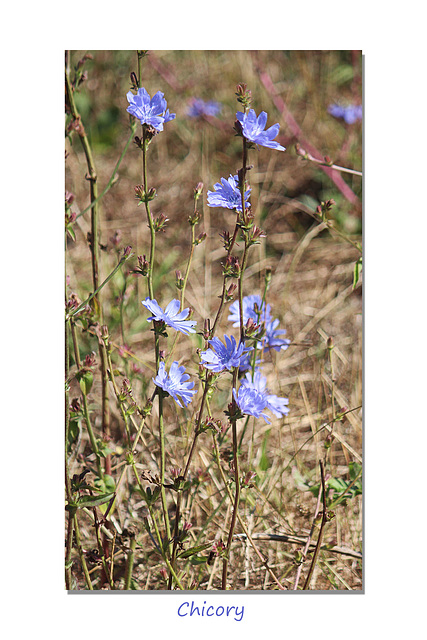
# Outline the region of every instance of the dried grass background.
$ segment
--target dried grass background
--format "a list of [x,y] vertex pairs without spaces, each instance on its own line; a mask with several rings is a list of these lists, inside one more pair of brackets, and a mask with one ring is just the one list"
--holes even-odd
[[[321,168],[298,157],[293,148],[298,141],[262,81],[261,73],[267,73],[307,141],[339,165],[361,170],[362,161],[361,123],[347,127],[327,114],[327,106],[336,100],[361,101],[361,52],[334,51],[153,51],[143,60],[142,83],[151,95],[162,89],[170,109],[178,115],[153,142],[149,150],[148,183],[159,192],[151,207],[155,217],[162,212],[170,219],[164,234],[158,234],[154,286],[160,306],[176,297],[175,270],[185,268],[191,240],[187,219],[193,208],[193,189],[200,180],[205,184],[200,230],[209,233],[206,242],[196,248],[186,296],[201,329],[204,318],[214,318],[222,283],[220,263],[225,254],[218,233],[235,225],[231,212],[206,207],[206,193],[220,177],[235,173],[241,165],[241,140],[232,132],[237,104],[234,93],[237,82],[246,82],[253,95],[253,109],[269,113],[268,125],[280,122],[279,142],[288,148],[284,153],[261,148],[249,153],[252,208],[267,237],[251,251],[244,287],[245,293],[262,293],[266,266],[272,268],[272,281],[267,298],[292,344],[288,350],[267,358],[264,370],[271,392],[289,398],[290,415],[267,426],[262,420],[251,422],[241,449],[241,469],[257,471],[256,486],[243,492],[239,509],[256,543],[286,588],[292,588],[297,569],[296,552],[303,548],[312,523],[317,498],[300,487],[299,477],[312,484],[320,480],[318,460],[324,457],[327,428],[314,435],[331,417],[332,378],[325,345],[328,337],[334,338],[335,396],[338,408],[353,409],[362,405],[362,312],[361,281],[353,291],[353,268],[359,252],[334,232],[321,231],[312,214],[320,201],[334,198],[334,225],[353,239],[361,242],[361,178],[345,174],[344,180],[356,196],[350,203]],[[100,190],[107,183],[130,132],[126,98],[130,72],[136,70],[135,51],[91,51],[94,59],[87,64],[88,77],[76,99],[92,143]],[[154,362],[152,334],[140,301],[147,296],[145,279],[127,275],[124,313],[126,342],[134,356],[120,357],[117,348],[123,344],[118,309],[124,278],[119,274],[100,294],[113,345],[113,358],[119,373],[129,375],[135,396],[143,403],[152,386]],[[118,261],[112,237],[120,229],[121,248],[130,244],[136,255],[149,254],[149,232],[142,207],[137,207],[132,188],[141,182],[141,152],[132,144],[118,171],[117,181],[101,202],[102,281]],[[335,508],[335,518],[327,524],[323,545],[336,548],[321,551],[310,588],[321,590],[360,590],[362,586],[362,496],[358,496]],[[184,518],[192,523],[191,538],[202,542],[225,538],[230,515],[222,479],[213,458],[210,433],[200,437],[189,478],[201,477],[182,505]],[[135,589],[166,589],[161,561],[142,523],[146,511],[128,476],[119,491],[114,518],[117,533],[116,586],[122,589],[126,542],[120,547],[120,531],[133,526],[138,544],[133,585]],[[349,481],[349,463],[362,461],[362,414],[359,408],[334,425],[335,438],[330,450],[326,472]],[[258,590],[278,588],[243,536],[236,536],[230,559],[229,584],[233,590]],[[167,468],[182,466],[188,452],[197,405],[195,398],[187,411],[177,411],[174,402],[166,402]],[[67,245],[67,269],[71,289],[83,300],[91,291],[90,253],[86,237],[90,227],[89,212],[77,219],[76,242]],[[66,188],[76,196],[72,207],[77,213],[89,205],[89,187],[84,178],[87,168],[79,141],[75,135],[71,146],[67,140]],[[158,443],[155,409],[138,448],[138,468],[157,471]],[[219,560],[212,565],[188,565],[186,586],[190,589],[218,589],[221,584]],[[125,442],[120,412],[111,400],[113,475],[124,465]],[[185,115],[191,96],[222,102],[224,108],[218,119],[194,120]],[[174,358],[182,360],[191,376],[198,380],[195,348],[203,346],[201,338],[180,336]],[[71,471],[77,473],[90,464],[90,444],[84,433]],[[94,428],[100,434],[100,377],[98,372],[90,397]],[[222,381],[212,404],[215,416],[224,421],[229,389]],[[90,518],[82,521],[81,533],[85,550],[97,547]],[[96,337],[84,333],[80,344],[83,356],[98,349]],[[77,588],[85,588],[77,557],[73,569]],[[228,478],[227,450],[232,446],[227,438],[221,446],[225,473]],[[231,331],[225,312],[217,336]],[[78,397],[78,385],[74,381],[69,398]],[[73,64],[86,52],[71,51]],[[132,375],[131,362],[139,366],[143,373]],[[304,577],[311,562],[307,559],[301,570]],[[94,566],[91,574],[94,580],[99,569]]]

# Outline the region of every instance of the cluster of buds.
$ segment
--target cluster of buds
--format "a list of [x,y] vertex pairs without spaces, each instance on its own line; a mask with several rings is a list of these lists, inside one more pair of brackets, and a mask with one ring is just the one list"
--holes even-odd
[[244,417],[244,415],[241,411],[236,402],[234,400],[230,403],[229,403],[226,411],[224,411],[225,415],[229,418],[230,422],[234,422]]
[[178,537],[178,543],[182,543],[188,535],[189,530],[192,528],[192,524],[188,521],[184,521],[182,530],[179,532]]
[[142,418],[143,417],[147,417],[151,414],[153,403],[149,398],[144,406],[141,411]]
[[67,312],[72,311],[78,308],[78,307],[81,303],[81,301],[78,296],[74,293],[71,293],[69,298],[67,301],[66,308]]
[[218,419],[216,420],[208,416],[201,423],[199,429],[199,434],[210,430],[215,433],[220,433],[223,431],[224,427],[223,423]]
[[182,472],[182,468],[180,467],[172,467],[170,470],[170,474],[173,480],[175,480],[181,476]]
[[74,70],[75,74],[73,79],[72,84],[74,90],[78,89],[81,84],[87,79],[87,72],[82,70],[87,60],[92,60],[93,56],[89,53],[86,53],[77,63]]
[[160,231],[164,232],[164,229],[166,225],[169,220],[164,213],[161,213],[156,219],[153,225],[155,233],[156,232]]
[[137,261],[138,259],[138,267],[133,270],[133,273],[139,275],[147,276],[149,269],[150,264],[149,263],[146,259],[145,253],[143,256],[138,256]]
[[202,468],[196,468],[194,477],[192,481],[193,484],[198,485],[206,483],[210,477],[208,472],[205,470],[200,469]]
[[214,543],[208,557],[207,563],[208,565],[212,564],[214,558],[223,556],[226,550],[226,546],[222,540],[220,539]]
[[264,329],[263,323],[258,325],[253,319],[254,318],[249,318],[246,323],[244,330],[244,335],[246,339],[255,338],[260,339],[262,336],[263,331],[259,331]]
[[132,247],[129,245],[127,245],[123,250],[122,260],[123,259],[127,259],[133,256],[134,255],[132,252]]
[[257,474],[253,471],[247,471],[245,475],[241,480],[241,486],[245,488],[251,488],[254,486],[252,481],[254,480]]
[[332,208],[336,203],[333,199],[330,199],[325,202],[322,201],[320,205],[318,205],[315,212],[321,216],[323,221],[325,221],[328,213],[330,212]]
[[156,188],[151,188],[146,192],[143,185],[138,185],[134,187],[135,197],[138,201],[138,206],[143,203],[146,203],[152,200],[156,197]]
[[266,233],[260,228],[256,226],[252,226],[248,231],[247,234],[247,238],[248,246],[254,245],[255,244],[259,244],[260,240],[260,238],[266,237]]
[[224,263],[222,263],[223,269],[223,275],[227,278],[231,277],[235,278],[239,278],[241,270],[240,265],[238,258],[233,256],[229,255]]
[[93,368],[96,364],[96,353],[93,351],[85,356],[84,365],[85,368]]
[[251,91],[247,89],[247,83],[239,83],[236,88],[236,92],[235,94],[239,103],[242,104],[245,109],[249,108],[252,101],[252,96]]
[[188,221],[191,226],[195,226],[196,225],[200,222],[201,218],[201,214],[196,210],[195,209],[193,213],[189,215],[188,220]]
[[229,231],[225,230],[223,232],[219,234],[220,236],[223,240],[223,245],[225,250],[228,251],[230,250],[232,239],[230,235]]
[[171,489],[178,492],[184,488],[185,479],[182,473],[182,468],[178,467],[172,467],[170,472],[172,479],[172,483],[164,484],[164,487]]
[[120,391],[119,398],[120,401],[124,401],[126,399],[132,399],[133,401],[132,394],[133,394],[129,379],[125,377],[124,377],[122,382],[122,386]]
[[[151,125],[145,123],[142,125],[143,129],[144,135],[142,139],[137,136],[134,137],[134,142],[139,149],[144,150],[144,140],[146,149],[151,141],[151,140],[160,132]],[[132,119],[135,116],[131,116]]]

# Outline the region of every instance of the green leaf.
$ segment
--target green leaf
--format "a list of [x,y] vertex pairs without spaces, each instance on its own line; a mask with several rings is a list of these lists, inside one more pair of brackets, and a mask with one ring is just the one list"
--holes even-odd
[[342,64],[335,68],[330,77],[331,82],[340,86],[344,84],[353,80],[354,71],[352,65],[346,64]]
[[76,241],[76,237],[74,229],[70,226],[68,226],[67,229],[67,233],[71,239],[75,242]]
[[114,491],[109,493],[103,494],[96,496],[81,496],[78,500],[76,505],[80,508],[86,507],[89,508],[97,506],[109,502],[115,495]]
[[178,555],[179,558],[187,558],[211,547],[210,543],[206,544],[205,544],[194,547],[192,547],[186,550],[179,554]]
[[193,556],[190,561],[190,564],[193,565],[197,565],[206,564],[208,558],[206,557]]
[[265,471],[269,469],[271,465],[269,460],[267,456],[267,445],[270,432],[271,431],[267,431],[263,440],[262,445],[262,449],[261,454],[260,461],[258,466],[261,471]]
[[114,492],[116,487],[115,482],[113,477],[107,474],[104,474],[103,479],[99,478],[95,478],[95,487],[100,491],[106,493]]
[[93,371],[85,369],[87,370],[82,370],[77,372],[75,376],[79,383],[82,393],[87,396],[90,392],[93,382]]
[[353,289],[355,288],[359,279],[360,270],[362,266],[362,258],[360,257],[355,264],[354,268],[353,279]]
[[349,474],[351,481],[354,481],[362,470],[362,465],[361,465],[356,462],[350,462],[349,465]]

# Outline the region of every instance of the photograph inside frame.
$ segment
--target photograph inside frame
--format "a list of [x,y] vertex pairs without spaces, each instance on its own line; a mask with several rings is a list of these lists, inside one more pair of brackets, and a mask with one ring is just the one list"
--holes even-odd
[[[65,57],[65,547],[64,584],[67,591],[363,592],[363,334],[362,265],[363,63],[361,50],[272,51],[214,50],[66,50]],[[188,615],[194,603],[187,594],[181,615]]]

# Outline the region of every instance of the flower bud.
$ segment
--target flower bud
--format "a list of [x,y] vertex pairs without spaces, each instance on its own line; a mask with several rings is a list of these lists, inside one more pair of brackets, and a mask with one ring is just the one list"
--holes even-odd
[[199,182],[194,189],[194,197],[196,201],[201,195],[204,187],[203,182]]
[[136,91],[138,90],[139,86],[138,80],[135,72],[131,72],[130,77],[131,84],[131,88]]
[[206,232],[201,232],[194,241],[194,246],[196,246],[200,244],[205,240],[207,236]]
[[238,258],[230,255],[226,258],[226,262],[222,264],[223,268],[223,275],[226,277],[231,277],[238,278],[240,275],[240,266]]
[[233,283],[228,288],[226,292],[225,301],[227,302],[231,301],[234,297],[234,294],[237,288],[237,285]]
[[182,290],[183,288],[184,283],[184,279],[180,270],[176,270],[175,275],[176,273],[176,279],[175,284],[178,290]]
[[[154,228],[155,232],[161,231],[164,232],[164,229],[166,225],[169,220],[164,213],[161,213],[154,222]],[[150,194],[151,188],[150,190],[148,195]]]
[[138,256],[138,268],[134,269],[134,273],[145,276],[147,275],[149,268],[149,263],[146,259],[145,253],[143,256]]

